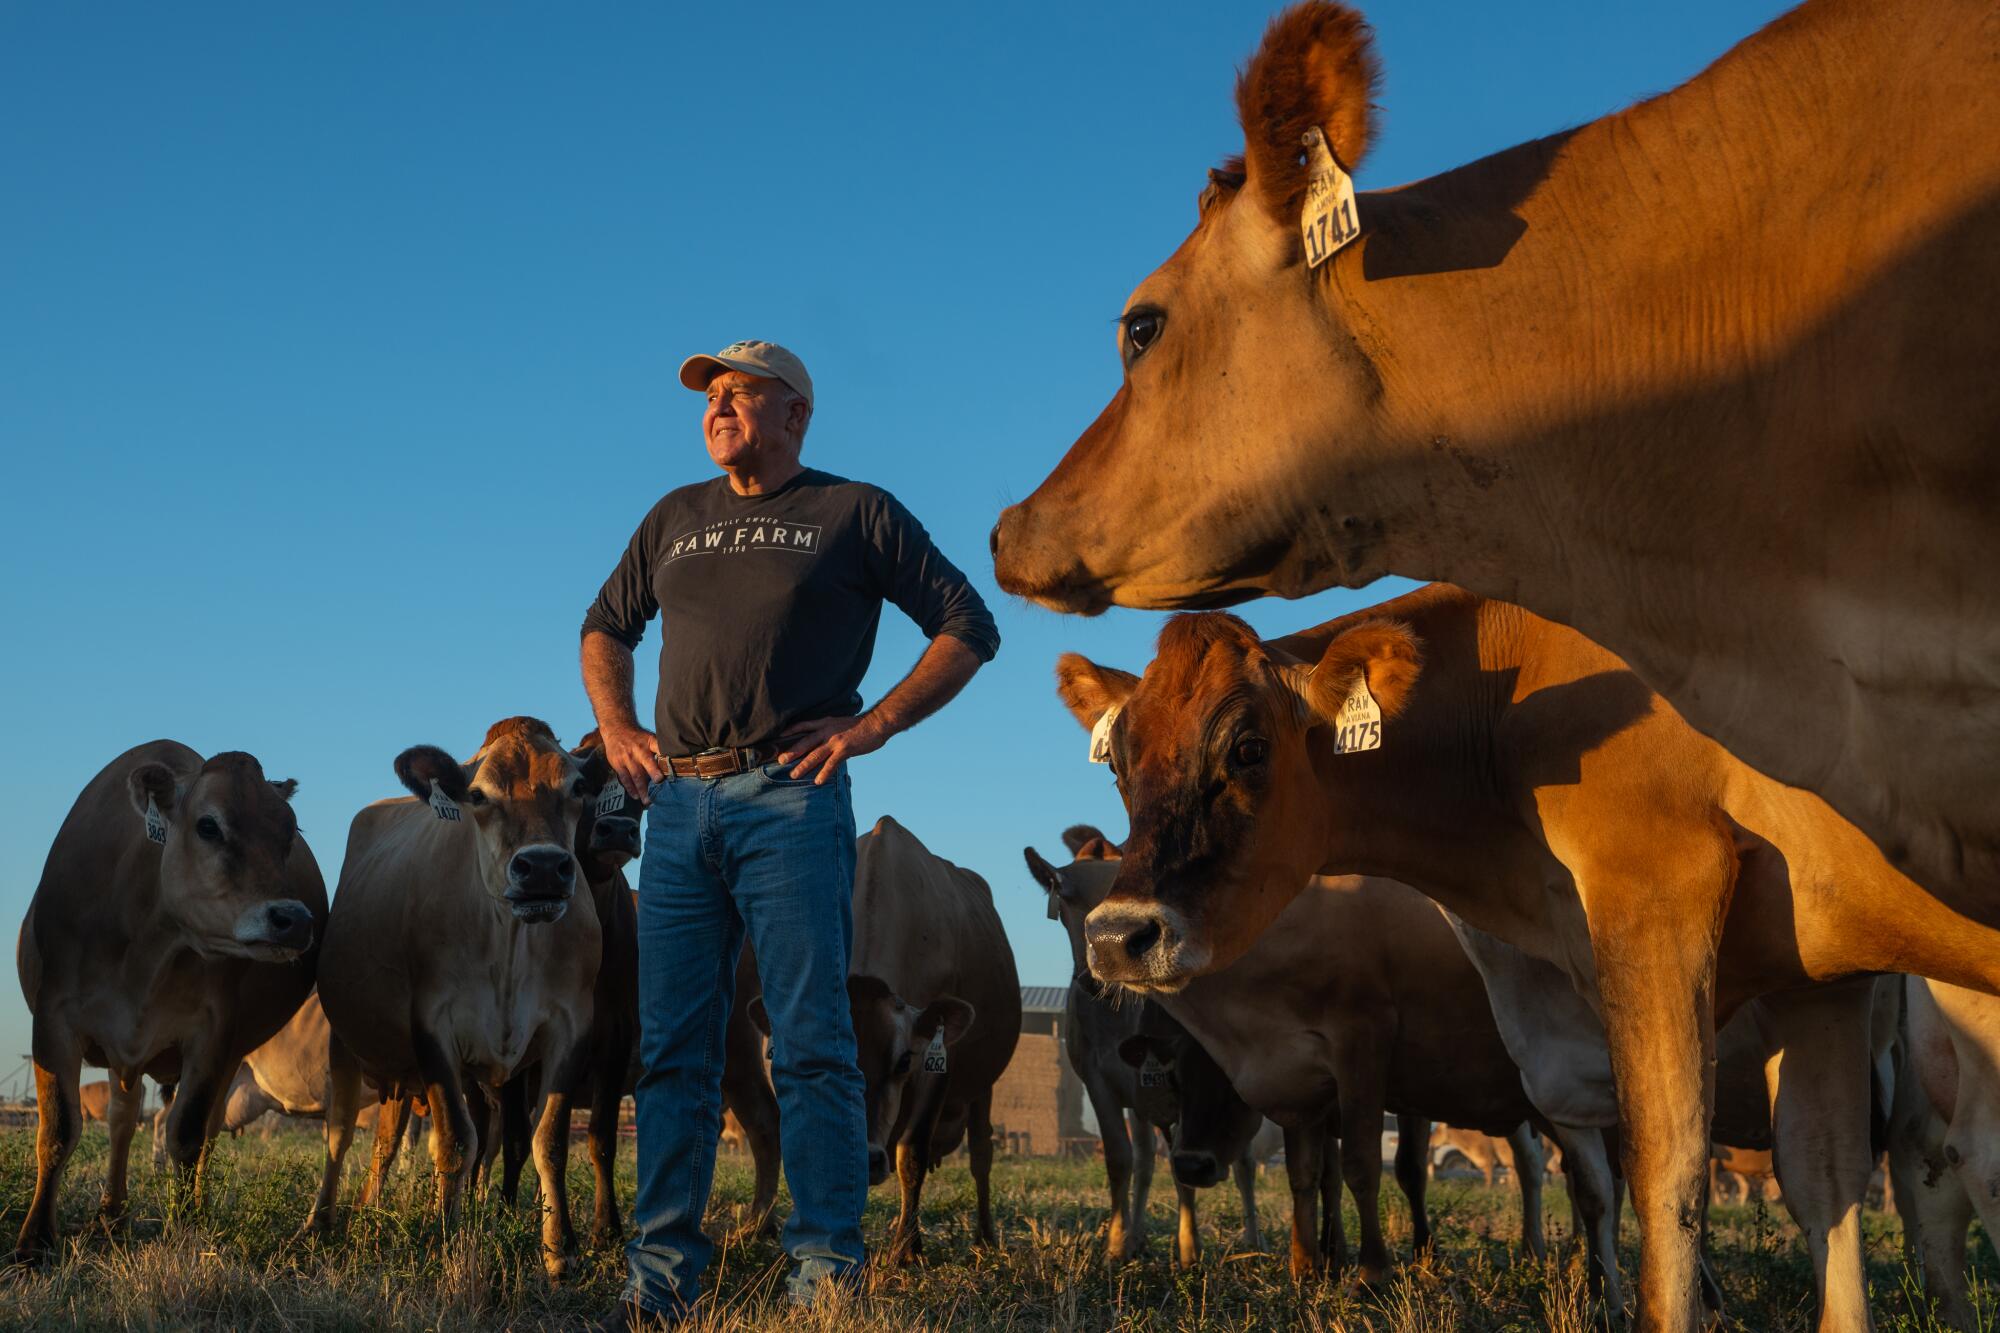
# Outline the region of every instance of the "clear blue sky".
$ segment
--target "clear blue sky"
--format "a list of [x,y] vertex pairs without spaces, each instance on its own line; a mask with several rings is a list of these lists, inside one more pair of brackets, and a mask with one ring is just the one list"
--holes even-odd
[[[639,518],[664,490],[708,475],[695,398],[672,379],[681,357],[747,336],[780,340],[804,356],[819,391],[807,461],[896,491],[989,597],[1005,638],[1001,656],[948,712],[855,766],[857,816],[892,812],[934,848],[990,879],[1027,983],[1062,983],[1069,961],[1019,857],[1079,819],[1125,831],[1111,782],[1051,693],[1051,662],[1065,648],[1136,668],[1147,659],[1158,616],[1057,617],[998,594],[984,544],[999,507],[1031,491],[1118,385],[1111,324],[1128,291],[1184,237],[1207,166],[1238,147],[1230,87],[1272,11],[1261,5],[759,6],[751,19],[711,7],[423,4],[0,6],[0,552],[1,693],[11,761],[0,767],[0,921],[20,921],[58,824],[86,779],[128,745],[168,735],[206,752],[243,748],[302,784],[295,804],[332,888],[352,812],[397,789],[390,761],[416,741],[468,754],[495,718],[528,711],[573,740],[590,725],[575,665],[578,620]],[[1674,86],[1777,11],[1771,4],[1385,3],[1372,7],[1386,72],[1380,147],[1358,174],[1363,188],[1407,181]],[[1246,608],[1267,632],[1313,623],[1404,589],[1386,582],[1365,592]],[[891,609],[867,690],[875,698],[916,658],[922,643]],[[0,1064],[27,1048],[26,1008],[13,986],[0,995]],[[641,653],[641,699],[650,698],[655,629]]]

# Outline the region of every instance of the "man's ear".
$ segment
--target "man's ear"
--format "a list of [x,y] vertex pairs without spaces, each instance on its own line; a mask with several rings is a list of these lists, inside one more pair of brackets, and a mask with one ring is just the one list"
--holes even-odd
[[135,810],[143,816],[147,813],[149,801],[170,824],[177,807],[180,788],[179,776],[164,764],[153,760],[138,765],[129,772],[127,780],[128,796]]
[[1335,159],[1350,174],[1356,171],[1370,148],[1374,132],[1372,99],[1380,82],[1380,66],[1372,48],[1372,31],[1360,15],[1340,4],[1311,0],[1292,7],[1270,23],[1260,48],[1240,75],[1236,92],[1239,117],[1244,132],[1247,185],[1270,217],[1297,232],[1310,170],[1303,157],[1302,139],[1307,129],[1319,126]]
[[771,1034],[769,1014],[762,995],[760,994],[751,998],[746,1007],[746,1014],[757,1030],[768,1038]]
[[971,1004],[955,996],[944,996],[933,1000],[921,1010],[913,1024],[913,1033],[917,1046],[926,1045],[942,1027],[945,1045],[949,1047],[956,1044],[965,1034],[974,1020],[976,1012]]
[[395,760],[394,767],[397,777],[418,800],[429,800],[431,793],[431,783],[435,781],[439,789],[454,802],[464,803],[470,794],[465,768],[442,749],[428,745],[418,745],[405,750]]
[[1395,620],[1368,620],[1348,629],[1328,643],[1311,675],[1303,682],[1302,695],[1309,710],[1323,723],[1334,720],[1358,678],[1363,677],[1385,720],[1399,715],[1407,705],[1422,668],[1421,644],[1407,625]]
[[1078,654],[1064,652],[1056,663],[1057,693],[1064,704],[1086,730],[1092,730],[1101,716],[1111,708],[1124,705],[1135,689],[1139,678],[1127,672],[1099,666]]

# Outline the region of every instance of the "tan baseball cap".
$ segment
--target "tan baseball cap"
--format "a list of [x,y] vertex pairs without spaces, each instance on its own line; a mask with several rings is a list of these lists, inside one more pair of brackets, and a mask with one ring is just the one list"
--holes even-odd
[[809,375],[799,358],[784,347],[768,341],[748,340],[730,344],[713,355],[703,354],[688,357],[679,368],[679,379],[684,386],[695,391],[705,391],[713,378],[727,370],[734,370],[760,377],[776,378],[801,395],[810,406],[813,401],[813,386]]

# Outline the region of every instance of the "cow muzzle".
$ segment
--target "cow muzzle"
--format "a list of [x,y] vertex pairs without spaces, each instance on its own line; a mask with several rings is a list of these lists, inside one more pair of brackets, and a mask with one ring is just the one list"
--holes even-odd
[[1175,1151],[1170,1158],[1173,1176],[1178,1183],[1191,1187],[1202,1188],[1212,1187],[1220,1181],[1222,1173],[1220,1164],[1213,1153],[1196,1151]]
[[551,923],[563,916],[574,890],[576,874],[575,860],[567,848],[553,845],[537,845],[519,849],[509,860],[507,870],[508,881],[504,896],[516,918],[530,923]]
[[628,860],[638,857],[641,851],[640,823],[637,819],[621,816],[606,816],[597,819],[593,827],[589,850],[598,857],[622,857]]
[[1180,990],[1201,971],[1210,954],[1207,948],[1192,941],[1185,918],[1175,909],[1160,903],[1113,900],[1098,905],[1084,921],[1089,970],[1101,981],[1120,983],[1141,990],[1171,992]]
[[871,1143],[868,1148],[868,1162],[869,1182],[871,1187],[882,1184],[887,1178],[889,1173],[889,1157],[886,1148]]
[[251,906],[239,916],[232,932],[234,941],[244,953],[263,960],[287,961],[300,955],[313,944],[315,920],[311,909],[297,900],[270,900]]

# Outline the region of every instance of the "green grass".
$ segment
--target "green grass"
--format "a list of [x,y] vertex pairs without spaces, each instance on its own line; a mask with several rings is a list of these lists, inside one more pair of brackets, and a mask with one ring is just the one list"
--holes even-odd
[[[1386,1187],[1388,1228],[1404,1264],[1389,1286],[1359,1293],[1346,1284],[1294,1287],[1283,1269],[1287,1202],[1282,1169],[1266,1172],[1259,1197],[1267,1254],[1231,1254],[1242,1220],[1233,1187],[1202,1192],[1204,1262],[1186,1273],[1171,1268],[1172,1195],[1163,1160],[1156,1178],[1148,1256],[1115,1272],[1102,1259],[1108,1201],[1096,1163],[1001,1159],[994,1174],[1001,1247],[984,1253],[970,1242],[971,1181],[960,1156],[932,1176],[925,1197],[927,1260],[918,1268],[874,1273],[864,1292],[797,1319],[778,1303],[783,1256],[767,1238],[721,1252],[714,1328],[1065,1330],[1576,1330],[1602,1320],[1587,1304],[1562,1187],[1552,1183],[1546,1205],[1554,1254],[1545,1265],[1517,1259],[1518,1196],[1512,1188],[1436,1180],[1429,1196],[1439,1252],[1422,1267],[1407,1261],[1408,1216],[1394,1187]],[[296,1236],[319,1174],[320,1139],[303,1127],[219,1145],[203,1213],[169,1226],[166,1182],[136,1150],[130,1223],[119,1235],[91,1229],[104,1165],[104,1128],[89,1127],[62,1194],[63,1253],[49,1269],[0,1282],[0,1327],[158,1329],[580,1329],[610,1309],[623,1279],[618,1252],[585,1252],[572,1279],[552,1285],[541,1272],[535,1206],[477,1199],[450,1230],[425,1216],[429,1162],[401,1163],[384,1208],[344,1212],[330,1242]],[[1809,1329],[1812,1283],[1801,1240],[1781,1209],[1717,1208],[1713,1254],[1733,1318],[1742,1329]],[[1879,1327],[1896,1331],[1935,1328],[1903,1265],[1896,1219],[1868,1215],[1870,1278]],[[32,1132],[0,1130],[1,1225],[13,1236],[33,1187]],[[748,1158],[725,1158],[717,1178],[715,1222],[749,1199]],[[885,1236],[896,1206],[890,1186],[873,1192],[866,1222],[872,1241]],[[571,1157],[573,1214],[588,1231],[590,1178],[578,1152]],[[1993,1325],[1992,1252],[1977,1243],[1981,1324]],[[368,1152],[365,1136],[351,1155],[343,1202],[352,1200]],[[1636,1234],[1627,1217],[1622,1258],[1629,1281],[1636,1262]],[[630,1201],[630,1147],[621,1161],[622,1197]]]

